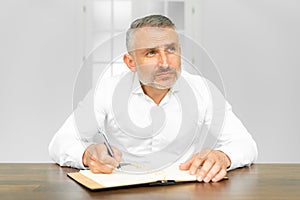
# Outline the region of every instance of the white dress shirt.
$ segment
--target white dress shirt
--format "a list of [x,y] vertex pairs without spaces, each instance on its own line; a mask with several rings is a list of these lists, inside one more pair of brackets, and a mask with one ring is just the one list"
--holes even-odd
[[[83,101],[78,107],[69,117],[64,124],[55,135],[49,145],[49,152],[52,159],[62,166],[68,166],[83,169],[82,157],[87,146],[101,141],[97,128],[99,127],[105,130],[106,134],[119,144],[131,154],[140,155],[142,156],[162,151],[175,141],[178,140],[178,135],[181,129],[182,123],[189,121],[196,126],[205,126],[214,137],[216,142],[205,143],[205,134],[200,140],[204,139],[202,143],[198,141],[187,147],[178,162],[182,162],[186,160],[201,147],[207,147],[222,151],[231,159],[231,165],[228,170],[248,165],[254,162],[257,156],[257,150],[256,143],[241,122],[232,111],[232,108],[219,91],[211,82],[197,75],[193,75],[183,71],[175,84],[158,105],[149,97],[145,95],[141,87],[136,73],[131,72],[112,77],[102,79],[97,86]],[[150,137],[143,138],[139,138],[139,131],[132,130],[129,136],[124,127],[117,116],[127,113],[129,121],[133,123],[133,127],[143,128],[148,126],[154,122],[150,114],[151,109],[158,106],[161,107],[165,114],[163,126],[158,133]],[[182,87],[182,81],[186,81],[194,94],[194,97],[186,96],[187,100],[193,102],[191,98],[195,98],[196,105],[194,109],[197,114],[197,119],[189,119],[190,115],[184,116],[182,114],[183,107],[177,94],[184,93],[186,88]],[[116,88],[120,86],[120,82],[125,76],[129,77],[124,85],[129,87],[129,99],[114,99]],[[120,104],[120,108],[125,110],[118,113],[114,110],[115,104]],[[185,140],[190,140],[193,138],[189,136]],[[214,146],[205,146],[208,144]]]

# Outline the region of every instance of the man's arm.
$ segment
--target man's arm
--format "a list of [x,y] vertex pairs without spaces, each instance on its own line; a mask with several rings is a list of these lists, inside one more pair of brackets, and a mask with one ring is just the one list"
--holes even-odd
[[[63,125],[54,136],[49,145],[49,153],[51,158],[57,163],[62,166],[68,166],[81,169],[88,167],[95,173],[110,173],[115,166],[117,166],[121,159],[121,152],[114,148],[115,158],[110,157],[105,146],[102,143],[100,135],[98,133],[98,124],[95,115],[93,100],[94,98],[94,92],[92,89],[81,103],[80,103],[76,109],[69,117]],[[98,120],[103,123],[105,117],[105,113],[98,112]]]
[[95,173],[111,173],[114,168],[119,165],[122,155],[120,151],[113,147],[114,154],[113,158],[109,155],[105,146],[103,143],[96,143],[91,139],[83,138],[78,132],[73,113],[66,121],[64,124],[55,135],[51,141],[49,145],[49,153],[51,158],[57,163],[61,166],[67,166],[82,169],[88,167]]
[[[234,114],[231,109],[231,106],[227,105],[227,109],[225,114],[224,125],[218,138],[217,144],[214,149],[204,149],[198,153],[192,156],[193,157],[179,167],[183,170],[189,170],[191,174],[197,174],[197,180],[206,182],[213,181],[215,182],[220,180],[226,176],[227,171],[235,168],[249,165],[255,161],[257,157],[257,147],[255,142],[251,136],[238,118]],[[200,170],[198,172],[198,167],[202,166]]]
[[52,139],[50,143],[48,148],[49,150],[49,154],[53,161],[57,163],[61,166],[67,166],[82,169],[86,168],[85,167],[82,162],[82,157],[87,146],[93,143],[91,143],[87,141],[83,141],[80,137],[77,130],[74,118],[74,114],[73,114],[69,116],[69,117],[65,122],[62,127],[58,130]]
[[231,109],[227,112],[222,132],[219,138],[216,146],[214,149],[224,152],[231,160],[231,164],[228,170],[234,169],[240,167],[247,166],[253,163],[257,158],[258,153],[257,148],[256,142],[255,142],[250,134],[239,119],[235,115]]
[[[205,123],[209,130],[209,134],[217,139],[217,141],[215,146],[210,149],[205,149],[196,154],[186,162],[180,166],[181,169],[186,170],[190,170],[191,175],[197,173],[198,180],[204,180],[205,182],[221,180],[226,174],[228,170],[249,165],[255,161],[257,157],[257,147],[255,142],[244,126],[232,111],[232,108],[218,88],[211,82],[209,80],[203,79],[205,82],[204,86],[199,81],[195,88],[197,88],[196,92],[199,92],[199,96],[203,96],[204,101],[201,105],[207,105],[207,109],[205,117]],[[197,169],[201,166],[201,170]]]

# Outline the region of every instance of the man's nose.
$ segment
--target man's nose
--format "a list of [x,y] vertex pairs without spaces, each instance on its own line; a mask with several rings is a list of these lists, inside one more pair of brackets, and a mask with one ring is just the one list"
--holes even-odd
[[160,56],[159,63],[160,67],[167,68],[168,66],[168,62],[167,53],[166,52],[162,50],[161,52],[160,50]]

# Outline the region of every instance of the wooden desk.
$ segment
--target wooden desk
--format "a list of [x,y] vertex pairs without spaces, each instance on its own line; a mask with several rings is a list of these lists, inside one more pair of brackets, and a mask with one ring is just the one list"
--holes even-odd
[[280,200],[287,199],[300,199],[300,164],[257,164],[250,167],[238,169],[232,171],[228,173],[229,180],[216,183],[187,183],[178,185],[164,186],[141,187],[121,189],[93,192],[79,185],[79,184],[67,177],[66,173],[77,171],[76,169],[66,168],[62,168],[54,164],[0,164],[0,200],[7,200],[13,199],[24,200],[44,199],[73,200],[105,199],[118,200],[133,200],[137,199],[152,200],[168,199],[173,200],[198,199],[238,200],[249,199],[260,199],[264,200],[269,199],[276,199]]

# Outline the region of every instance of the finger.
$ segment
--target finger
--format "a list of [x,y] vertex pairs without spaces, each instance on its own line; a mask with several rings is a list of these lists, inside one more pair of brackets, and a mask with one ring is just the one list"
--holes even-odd
[[90,158],[89,166],[92,171],[99,171],[105,173],[111,173],[111,172],[118,164],[116,160],[114,158],[110,157],[106,151],[102,151],[102,152],[97,151],[96,154],[97,155],[91,154],[89,154],[89,160]]
[[122,152],[117,149],[118,148],[113,147],[112,148],[114,152],[114,158],[119,164],[121,162],[122,156]]
[[215,163],[212,167],[208,172],[206,176],[203,180],[205,181],[203,182],[210,182],[220,171],[222,169],[218,163]]
[[85,160],[85,164],[90,168],[92,172],[97,173],[111,173],[115,167],[116,166],[118,165],[116,160],[108,155],[107,149],[106,148],[104,144],[93,144],[95,145],[90,145],[85,152],[84,156]]
[[179,165],[179,169],[182,170],[188,170],[190,167],[194,159],[190,159],[185,162]]
[[200,181],[202,181],[207,175],[210,170],[213,166],[215,162],[214,160],[210,159],[206,159],[205,161],[204,159],[203,165],[200,170],[197,176],[197,180]]
[[94,160],[90,160],[89,164],[90,170],[94,173],[105,173],[107,174],[112,173],[112,172],[114,168],[113,166],[101,163],[101,162]]
[[212,178],[213,183],[214,182],[217,182],[221,180],[226,176],[227,172],[227,170],[225,169],[221,169],[217,175],[216,173],[216,176]]
[[198,156],[196,156],[191,165],[189,170],[191,175],[195,175],[197,172],[199,168],[202,164],[204,160],[200,157]]
[[185,162],[180,164],[179,167],[180,170],[189,170],[191,165],[196,157],[196,155],[193,155],[190,159]]
[[99,164],[107,165],[110,166],[108,167],[113,166],[113,168],[117,166],[119,162],[114,158],[109,155],[106,146],[104,144],[100,144],[96,146],[96,151],[93,151],[92,157],[95,161],[99,162]]
[[87,165],[93,173],[111,173],[113,168],[112,166],[103,166],[104,164],[102,163],[95,157],[89,153],[88,154],[88,155],[86,159],[86,163]]
[[119,162],[113,157],[112,157],[105,152],[102,152],[100,158],[99,162],[104,165],[113,166],[113,168],[118,166],[119,164]]

